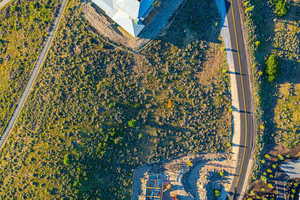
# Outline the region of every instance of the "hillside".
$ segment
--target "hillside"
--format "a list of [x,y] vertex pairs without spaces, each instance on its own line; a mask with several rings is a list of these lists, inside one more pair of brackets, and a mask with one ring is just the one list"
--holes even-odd
[[[143,164],[161,161],[190,153],[212,152],[224,152],[230,150],[231,132],[231,120],[229,83],[226,71],[225,53],[222,44],[218,39],[218,19],[217,10],[213,1],[189,1],[175,19],[167,34],[157,39],[139,54],[122,51],[104,42],[100,35],[96,34],[83,17],[80,5],[76,0],[70,2],[61,27],[34,89],[12,133],[0,155],[0,196],[7,199],[129,199],[132,187],[132,171]],[[184,24],[190,17],[193,12],[194,20]],[[197,29],[204,22],[208,27]],[[200,12],[208,9],[212,10],[209,14]]]
[[44,1],[22,1],[18,2],[14,1],[12,2],[0,12],[0,36],[1,34],[0,43],[0,124],[0,134],[1,136],[10,118],[18,100],[19,99],[28,80],[37,58],[41,49],[41,47],[47,35],[47,31],[50,27],[53,21],[54,15],[59,5],[59,0],[54,0],[48,1],[42,0]]

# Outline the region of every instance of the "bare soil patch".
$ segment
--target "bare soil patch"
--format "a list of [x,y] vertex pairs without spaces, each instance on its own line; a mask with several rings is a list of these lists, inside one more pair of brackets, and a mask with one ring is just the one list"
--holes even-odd
[[122,45],[133,49],[137,49],[144,44],[146,44],[149,40],[147,39],[135,38],[127,33],[126,32],[126,31],[116,27],[117,26],[113,26],[114,23],[107,17],[103,13],[97,12],[95,8],[94,8],[89,4],[83,4],[83,12],[87,20],[97,31],[101,35],[119,45]]
[[215,80],[217,76],[218,77],[219,77],[221,72],[222,72],[222,68],[224,68],[226,64],[226,57],[224,51],[224,49],[222,45],[217,43],[211,43],[207,53],[206,56],[203,69],[204,70],[199,73],[198,74],[198,78],[201,84],[206,85],[207,85],[211,84],[212,80]]
[[205,154],[200,154],[184,156],[173,160],[167,161],[157,164],[141,166],[135,170],[134,175],[133,193],[132,200],[140,200],[145,199],[146,193],[146,187],[150,174],[159,174],[165,177],[163,189],[163,199],[170,200],[175,197],[179,197],[186,200],[191,199],[213,199],[213,190],[217,189],[221,191],[225,194],[230,188],[231,179],[232,179],[235,172],[234,164],[231,158],[230,154],[224,154],[209,153]]

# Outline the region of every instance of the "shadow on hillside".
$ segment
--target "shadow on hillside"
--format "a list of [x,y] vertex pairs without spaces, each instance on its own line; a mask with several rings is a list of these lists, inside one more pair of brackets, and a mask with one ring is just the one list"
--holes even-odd
[[[290,14],[289,12],[288,16],[285,17],[287,21],[299,21],[300,19],[300,2],[290,1],[289,4],[289,10]],[[299,27],[299,24],[298,25]]]
[[195,163],[191,169],[186,173],[183,175],[182,179],[182,183],[184,187],[184,190],[193,196],[195,200],[200,199],[200,195],[198,190],[197,189],[197,183],[200,177],[200,172],[203,167],[208,163],[208,160],[205,160],[201,161],[201,164],[197,164],[197,161],[195,160],[192,162]]
[[[291,60],[283,57],[279,57],[280,71],[277,80],[273,83],[269,83],[264,77],[261,81],[259,95],[261,98],[262,118],[265,123],[265,128],[264,133],[262,139],[264,144],[263,149],[261,152],[261,155],[273,148],[275,145],[275,139],[274,134],[279,130],[276,126],[274,119],[275,115],[274,111],[277,104],[278,99],[278,95],[279,89],[278,84],[287,83],[296,84],[300,83],[300,64],[295,60]],[[273,13],[272,9],[267,2],[262,1],[258,0],[254,0],[254,9],[252,13],[254,22],[256,26],[257,37],[256,40],[261,42],[262,44],[256,52],[255,56],[259,64],[258,66],[258,70],[265,71],[265,59],[272,53],[276,52],[282,55],[286,55],[291,52],[284,47],[280,48],[275,48],[273,44],[275,36],[275,23],[277,19]],[[283,23],[295,25],[295,20],[299,20],[299,3],[292,3],[289,7],[289,11],[288,15],[280,19]],[[284,38],[280,38],[280,40],[288,40],[288,35]],[[284,43],[287,41],[281,41]]]
[[[265,58],[272,52],[272,47],[273,39],[275,35],[274,30],[275,26],[274,21],[274,15],[271,9],[266,2],[258,0],[254,0],[254,9],[252,13],[254,22],[256,26],[256,30],[257,40],[262,42],[262,44],[259,49],[255,52],[255,56],[259,64],[258,66],[257,66],[259,70],[264,71],[264,67]],[[262,104],[261,105],[263,112],[262,119],[266,122],[265,127],[265,134],[263,134],[263,141],[267,144],[274,144],[274,137],[271,137],[271,134],[275,132],[275,125],[272,119],[274,118],[274,110],[276,103],[276,96],[277,90],[274,84],[269,84],[266,80],[262,80],[261,87],[259,91],[259,95],[261,99]]]
[[226,195],[225,189],[223,185],[220,183],[222,182],[220,181],[229,183],[230,181],[228,175],[231,175],[226,171],[224,171],[225,175],[223,177],[221,176],[216,172],[210,172],[208,175],[208,182],[205,187],[208,192],[208,198],[213,200],[222,199],[226,199],[226,196],[222,198],[220,197],[221,198],[216,197],[217,192],[220,192],[220,196],[222,193]]
[[169,21],[170,23],[168,28],[161,33],[158,37],[154,38],[149,37],[150,34],[146,32],[151,30],[146,27],[139,37],[147,39],[155,39],[160,40],[164,42],[172,44],[180,48],[184,48],[188,45],[195,41],[199,41],[200,40],[209,42],[220,43],[219,36],[222,26],[223,26],[221,18],[219,14],[217,6],[215,1],[187,1],[177,12]]
[[286,59],[281,59],[279,60],[280,66],[281,67],[280,74],[278,79],[278,83],[284,83],[299,84],[300,82],[300,63],[294,60]]

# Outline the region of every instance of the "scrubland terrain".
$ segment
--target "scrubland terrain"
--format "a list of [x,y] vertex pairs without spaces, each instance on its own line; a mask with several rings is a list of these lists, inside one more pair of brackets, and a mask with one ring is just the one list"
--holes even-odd
[[[218,39],[220,25],[216,7],[213,1],[189,1],[176,17],[167,34],[154,41],[139,54],[122,51],[104,42],[102,37],[93,31],[84,18],[78,1],[70,1],[57,37],[41,72],[37,83],[12,133],[0,154],[0,196],[7,199],[62,199],[66,198],[83,199],[130,199],[132,184],[132,174],[134,169],[146,163],[151,163],[191,153],[213,152],[226,152],[230,151],[231,131],[231,116],[229,83],[226,71],[225,53],[222,44]],[[211,10],[208,14],[205,10]]]
[[299,158],[300,144],[300,48],[300,17],[299,12],[300,4],[299,0],[286,1],[282,0],[263,1],[252,0],[243,2],[245,9],[249,34],[249,42],[253,59],[257,91],[258,91],[257,97],[259,126],[259,140],[257,145],[259,151],[255,174],[253,178],[253,183],[250,189],[248,199],[275,198],[276,195],[282,195],[281,187],[285,184],[287,185],[287,197],[292,199],[299,190],[299,181],[285,179],[284,183],[278,184],[278,178],[280,164],[285,161]]
[[59,1],[55,0],[47,1],[43,0],[41,1],[15,1],[11,2],[11,5],[1,10],[0,15],[0,76],[0,135],[2,134],[9,120],[16,105],[17,100],[19,99],[28,79],[29,79],[30,73],[38,56],[44,40],[47,35],[47,31],[50,27],[53,21],[54,15],[59,5]]

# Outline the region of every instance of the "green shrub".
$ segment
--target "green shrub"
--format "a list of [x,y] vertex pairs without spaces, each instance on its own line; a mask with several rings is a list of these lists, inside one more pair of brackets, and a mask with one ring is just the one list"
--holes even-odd
[[137,121],[135,120],[132,120],[128,121],[128,126],[132,128],[135,127],[136,127]]
[[267,75],[267,78],[269,82],[273,82],[276,78],[277,77],[279,68],[277,56],[273,54],[271,55],[267,58],[267,59],[265,63],[266,67],[265,71]]
[[72,155],[68,153],[64,155],[64,161],[63,159],[64,164],[68,166],[69,165],[71,164],[72,160]]
[[223,170],[219,172],[219,174],[222,178],[225,174]]
[[272,157],[268,154],[266,154],[263,156],[267,159],[270,159]]
[[267,182],[267,178],[265,176],[261,176],[261,178],[262,182],[266,183]]
[[274,12],[278,17],[282,17],[286,15],[288,11],[287,6],[286,0],[274,0],[274,3],[273,1],[275,8]]
[[280,161],[283,161],[284,159],[284,158],[281,154],[277,154],[279,155],[277,156]]
[[221,195],[221,191],[217,189],[215,189],[214,192],[214,196],[216,197],[220,197]]
[[246,14],[252,11],[253,11],[254,7],[255,6],[249,6],[251,7],[247,7],[245,10],[245,12]]
[[255,44],[256,47],[258,48],[261,44],[261,42],[260,41],[256,41]]

